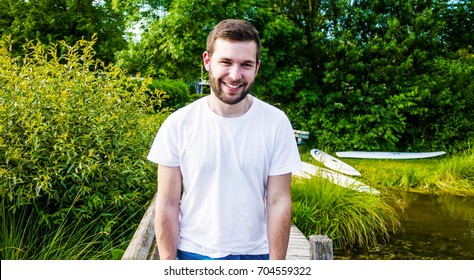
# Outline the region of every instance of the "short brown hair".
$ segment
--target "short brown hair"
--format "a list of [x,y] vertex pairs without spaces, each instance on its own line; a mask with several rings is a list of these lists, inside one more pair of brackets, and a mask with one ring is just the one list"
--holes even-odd
[[218,23],[209,34],[207,38],[207,51],[211,57],[215,47],[215,43],[217,39],[225,39],[235,41],[254,41],[257,46],[257,54],[256,58],[257,62],[260,58],[261,52],[261,44],[259,35],[257,29],[245,20],[235,19],[227,19]]

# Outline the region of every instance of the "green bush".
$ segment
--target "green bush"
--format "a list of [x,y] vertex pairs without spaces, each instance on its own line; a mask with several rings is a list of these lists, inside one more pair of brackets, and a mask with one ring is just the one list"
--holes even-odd
[[153,89],[161,92],[167,96],[167,98],[163,99],[162,104],[159,106],[162,108],[166,108],[177,109],[182,107],[186,105],[191,99],[190,92],[189,88],[187,84],[179,80],[172,80],[166,79],[164,80],[153,80],[151,87]]
[[[2,208],[7,209],[2,215],[12,214],[24,207],[30,207],[37,212],[35,222],[51,226],[63,224],[65,219],[71,219],[71,223],[96,221],[94,231],[103,233],[120,232],[119,228],[126,229],[135,226],[141,216],[131,219],[139,211],[143,211],[156,190],[156,167],[145,159],[156,131],[164,117],[160,114],[149,115],[154,104],[161,101],[162,96],[158,91],[150,92],[148,88],[152,79],[146,78],[138,83],[123,71],[112,65],[106,66],[94,57],[93,46],[96,40],[89,41],[81,40],[69,47],[65,42],[46,48],[40,44],[28,44],[28,54],[23,58],[13,57],[9,51],[10,38],[3,38],[0,43],[0,191],[2,198]],[[65,55],[57,55],[60,48]]]

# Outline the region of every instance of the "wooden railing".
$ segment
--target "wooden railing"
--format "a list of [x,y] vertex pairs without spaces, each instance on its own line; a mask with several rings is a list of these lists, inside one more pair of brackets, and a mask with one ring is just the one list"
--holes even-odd
[[[154,206],[156,195],[155,196],[148,207],[138,227],[121,260],[159,260],[159,255],[155,241],[154,226]],[[311,235],[308,242],[304,247],[303,250],[309,250],[309,260],[333,260],[333,245],[332,240],[325,235]],[[298,231],[303,238],[305,236]],[[293,243],[290,239],[290,246]]]
[[122,260],[136,260],[159,259],[159,256],[157,248],[155,244],[154,219],[154,207],[156,196],[155,194],[142,219],[136,231],[123,256],[122,255]]

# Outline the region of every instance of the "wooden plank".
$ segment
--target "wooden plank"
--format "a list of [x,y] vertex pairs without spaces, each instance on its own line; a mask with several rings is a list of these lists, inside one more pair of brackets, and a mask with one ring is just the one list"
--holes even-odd
[[154,227],[154,205],[156,194],[152,201],[148,207],[134,235],[123,256],[122,255],[122,260],[142,260],[149,259],[150,250],[154,243],[155,236]]
[[300,230],[294,225],[291,226],[289,245],[288,246],[287,255],[286,260],[310,260],[310,246],[309,242]]

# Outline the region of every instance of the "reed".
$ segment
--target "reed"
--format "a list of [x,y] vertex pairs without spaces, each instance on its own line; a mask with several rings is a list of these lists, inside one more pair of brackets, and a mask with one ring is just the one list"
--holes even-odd
[[323,234],[332,239],[336,248],[358,245],[375,245],[379,240],[386,241],[390,238],[390,234],[400,227],[399,216],[400,210],[404,209],[404,204],[399,200],[388,195],[373,195],[355,191],[335,185],[324,179],[316,176],[310,179],[295,178],[292,187],[293,211],[293,223],[307,236],[312,235]]
[[435,182],[436,187],[441,191],[453,194],[462,195],[467,195],[471,196],[474,195],[474,155],[470,152],[465,154],[456,156],[443,161],[439,165],[439,172],[437,172],[437,182]]
[[34,205],[23,207],[14,212],[8,210],[3,202],[1,206],[2,216],[0,223],[1,234],[0,239],[0,259],[5,260],[91,260],[120,259],[129,240],[133,234],[133,228],[126,232],[114,232],[108,233],[103,231],[99,232],[95,231],[99,218],[89,221],[84,221],[67,218],[57,225],[48,225],[41,222]]

